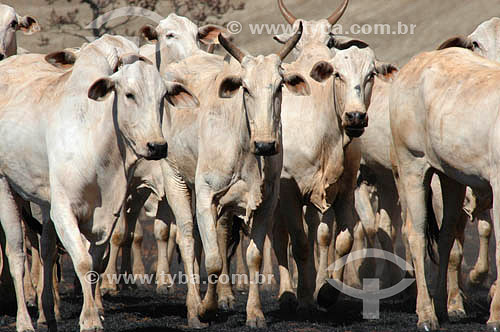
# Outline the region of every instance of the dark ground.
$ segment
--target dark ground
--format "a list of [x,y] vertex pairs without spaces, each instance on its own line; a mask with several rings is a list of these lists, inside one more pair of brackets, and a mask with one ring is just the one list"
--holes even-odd
[[[306,332],[331,331],[415,331],[417,319],[415,312],[415,300],[390,299],[381,301],[380,320],[362,320],[362,301],[346,297],[341,298],[330,312],[316,311],[308,321],[301,320],[296,316],[286,316],[280,312],[277,297],[277,291],[271,292],[261,292],[262,307],[267,321],[268,331],[283,331]],[[189,331],[187,324],[185,302],[186,289],[184,285],[177,285],[174,294],[169,296],[156,294],[151,284],[138,289],[122,290],[117,296],[104,296],[105,314],[104,328],[106,332],[159,331]],[[486,331],[486,323],[489,313],[486,287],[478,290],[468,290],[466,307],[469,317],[459,322],[442,324],[441,331]],[[58,324],[59,332],[79,331],[78,321],[83,302],[82,294],[73,295],[73,277],[69,259],[65,257],[63,273],[64,280],[61,287],[61,307],[62,320]],[[236,305],[233,311],[219,313],[216,320],[204,331],[252,331],[245,326],[246,316],[245,310],[247,294],[236,292]],[[0,305],[0,332],[15,332],[15,305],[5,307]],[[145,261],[148,271],[154,270],[155,256],[149,254],[156,250],[146,250]],[[36,308],[31,312],[35,325],[37,315]],[[179,266],[175,266],[171,273],[176,273]],[[0,304],[3,299],[0,293]],[[36,331],[46,331],[46,329],[40,329]]]
[[[415,330],[416,319],[414,304],[410,301],[390,300],[382,301],[379,320],[363,320],[361,315],[362,303],[356,300],[346,299],[341,299],[332,312],[316,312],[312,320],[304,321],[284,316],[280,312],[275,292],[261,294],[263,310],[266,316],[269,331],[286,331],[305,332],[328,331],[408,331]],[[184,305],[185,291],[181,288],[171,297],[156,294],[153,290],[148,288],[139,290],[125,290],[117,296],[105,296],[105,316],[104,327],[106,332],[117,331],[121,332],[136,331],[187,331],[186,310]],[[486,331],[485,323],[488,317],[488,306],[486,302],[486,290],[469,294],[468,307],[469,319],[454,323],[442,324],[442,331]],[[205,331],[250,331],[245,325],[245,308],[246,294],[238,293],[235,311],[222,312],[218,315],[217,320]],[[63,319],[58,324],[59,331],[78,331],[78,320],[83,300],[81,295],[74,297],[71,291],[62,294],[61,310]],[[2,320],[0,331],[15,331],[15,311],[13,310]],[[33,311],[32,318],[37,315]]]

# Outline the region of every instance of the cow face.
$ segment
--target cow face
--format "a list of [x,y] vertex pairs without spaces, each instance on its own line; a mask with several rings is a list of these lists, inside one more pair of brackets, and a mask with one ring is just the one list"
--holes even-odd
[[493,61],[500,62],[500,18],[495,17],[479,25],[477,29],[468,37],[472,46],[474,52]]
[[304,78],[297,74],[286,74],[281,65],[281,60],[278,55],[262,56],[254,57],[246,55],[241,64],[241,75],[226,77],[220,85],[219,94],[220,98],[231,98],[238,94],[241,87],[243,94],[243,106],[246,113],[250,128],[250,138],[251,150],[255,155],[266,156],[277,154],[280,150],[279,139],[281,127],[281,115],[282,89],[285,85],[291,92],[297,95],[310,95],[310,87]]
[[333,89],[335,108],[338,116],[347,135],[351,137],[358,137],[362,135],[368,124],[368,117],[367,112],[370,102],[374,79],[378,72],[378,68],[382,73],[386,71],[382,65],[377,68],[373,51],[367,47],[359,49],[357,45],[346,49],[337,51],[335,56],[329,61],[319,61],[313,68],[311,72],[311,77],[318,82],[323,82],[333,77]]
[[115,91],[115,121],[125,142],[134,152],[137,156],[152,160],[157,160],[167,157],[167,143],[164,138],[161,129],[161,114],[163,110],[164,100],[177,107],[196,107],[198,103],[197,99],[180,84],[169,82],[164,82],[156,68],[151,64],[144,61],[136,61],[131,64],[124,64],[122,68],[110,77],[98,80],[89,88],[89,98],[99,101],[107,98],[111,93]]
[[36,19],[30,16],[26,16],[22,17],[17,14],[12,7],[5,5],[0,5],[0,60],[17,53],[16,31],[21,30],[26,34],[30,34],[35,32],[40,31],[40,27]]
[[155,28],[149,25],[144,26],[140,32],[143,37],[150,42],[157,44],[160,50],[161,58],[162,63],[169,63],[187,58],[200,48],[200,43],[207,45],[218,44],[217,38],[219,33],[230,34],[225,28],[214,25],[206,25],[199,28],[187,18],[172,13]]

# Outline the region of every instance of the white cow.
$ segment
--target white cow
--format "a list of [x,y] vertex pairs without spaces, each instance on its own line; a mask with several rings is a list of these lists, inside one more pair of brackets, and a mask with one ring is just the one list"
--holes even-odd
[[35,18],[31,16],[21,16],[16,13],[15,9],[7,5],[0,4],[0,61],[10,56],[18,54],[18,49],[16,36],[16,32],[19,30],[28,35],[40,31],[40,26]]
[[[15,284],[18,306],[17,331],[34,331],[25,305],[22,285],[24,258],[19,206],[22,201],[31,201],[41,206],[44,225],[41,248],[44,266],[53,267],[56,232],[71,257],[83,290],[84,300],[79,326],[82,331],[103,329],[97,310],[102,304],[95,286],[88,277],[90,271],[102,271],[104,260],[112,230],[122,211],[129,180],[135,165],[140,158],[159,159],[166,156],[167,145],[160,128],[160,106],[165,98],[171,103],[182,106],[186,91],[180,84],[164,82],[155,68],[137,55],[126,55],[119,57],[116,47],[97,41],[82,48],[73,67],[67,71],[39,61],[40,55],[25,55],[6,60],[0,64],[0,81],[5,91],[0,102],[0,130],[3,140],[0,150],[0,218],[7,240],[9,263]],[[44,273],[43,307],[50,330],[56,330],[53,308],[52,282],[52,268],[45,268]]]

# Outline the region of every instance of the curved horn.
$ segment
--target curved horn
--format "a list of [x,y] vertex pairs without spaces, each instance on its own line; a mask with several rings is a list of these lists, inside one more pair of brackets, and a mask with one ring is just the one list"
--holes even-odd
[[280,10],[286,21],[290,24],[294,24],[294,23],[297,19],[285,6],[283,2],[283,0],[278,0],[278,5]]
[[327,18],[328,22],[332,25],[336,24],[338,21],[342,16],[347,8],[349,1],[350,0],[344,0],[343,4],[339,6],[335,12],[332,15]]
[[290,38],[280,51],[278,55],[282,61],[283,61],[294,48],[299,41],[301,37],[303,30],[303,26],[302,22],[300,22],[298,31],[295,34],[292,38]]
[[218,36],[219,43],[223,46],[226,51],[234,57],[237,61],[241,63],[246,54],[242,51],[234,44],[227,39],[225,39],[221,32]]

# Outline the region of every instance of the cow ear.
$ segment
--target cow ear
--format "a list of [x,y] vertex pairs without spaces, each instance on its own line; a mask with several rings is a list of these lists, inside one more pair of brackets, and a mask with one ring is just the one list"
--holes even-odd
[[113,81],[111,79],[107,78],[101,78],[92,84],[88,91],[88,97],[93,100],[100,101],[102,101],[106,99],[109,94],[113,91],[114,91],[115,85]]
[[133,64],[134,63],[138,61],[141,61],[147,63],[145,64],[153,65],[153,63],[147,58],[141,55],[133,53],[128,53],[119,57],[118,61],[115,67],[113,72],[115,72],[115,73],[119,70],[125,65]]
[[18,27],[24,34],[29,35],[40,31],[42,29],[41,28],[36,18],[35,18],[31,16],[23,16],[25,17],[18,16]]
[[437,49],[438,50],[442,50],[448,48],[455,47],[464,48],[472,50],[474,50],[474,44],[470,38],[465,36],[456,36],[450,38],[441,44]]
[[376,62],[376,67],[377,77],[385,81],[390,82],[394,79],[399,71],[399,70],[396,65],[386,63],[382,63]]
[[231,98],[235,96],[238,92],[240,88],[242,85],[242,81],[241,77],[235,76],[227,76],[221,83],[219,89],[219,97],[222,98]]
[[147,24],[140,29],[139,34],[146,40],[151,43],[156,43],[158,40],[158,34],[155,28],[151,25]]
[[219,44],[218,37],[219,34],[222,34],[224,38],[231,40],[232,39],[232,35],[228,30],[223,27],[216,25],[209,24],[199,28],[198,35],[198,40],[205,45]]
[[166,82],[167,88],[167,92],[165,97],[169,104],[175,107],[180,108],[195,108],[200,106],[199,101],[196,96],[183,85],[179,83],[173,82]]
[[76,60],[76,56],[75,53],[65,50],[64,51],[54,52],[49,54],[45,56],[45,61],[58,68],[65,69],[71,68],[74,64]]
[[309,84],[303,76],[299,74],[296,73],[292,74],[287,74],[284,80],[284,84],[290,92],[294,94],[294,95],[303,96],[309,96],[311,93],[311,89]]
[[334,70],[333,66],[329,63],[325,61],[319,61],[321,62],[316,63],[312,69],[310,75],[314,80],[320,83],[321,83],[330,78],[333,74]]

